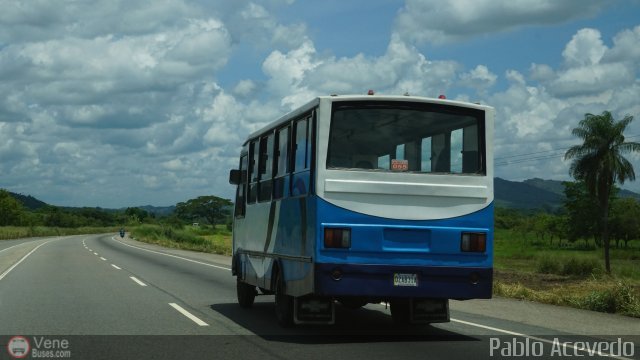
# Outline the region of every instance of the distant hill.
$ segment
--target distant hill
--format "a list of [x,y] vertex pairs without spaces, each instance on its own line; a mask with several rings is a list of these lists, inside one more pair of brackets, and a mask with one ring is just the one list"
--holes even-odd
[[167,216],[173,214],[175,210],[175,206],[158,207],[149,205],[137,207],[148,212],[149,213],[155,214],[157,216]]
[[560,195],[564,198],[564,186],[562,181],[552,180],[546,180],[538,178],[534,178],[532,179],[524,180],[523,183]]
[[[495,202],[497,206],[503,207],[523,209],[536,209],[555,210],[562,206],[565,198],[564,193],[564,186],[562,181],[552,180],[546,180],[538,178],[530,179],[518,182],[495,178],[494,182]],[[640,201],[640,194],[627,190],[620,190],[618,196],[624,198],[630,197]]]
[[539,209],[554,210],[562,206],[564,198],[562,191],[560,194],[542,186],[538,183],[508,181],[500,178],[495,178],[494,183],[495,205],[501,207],[524,209]]
[[[43,207],[50,205],[30,195],[25,195],[9,192],[10,195],[23,204],[24,207],[30,210],[37,210]],[[144,206],[137,207],[157,216],[167,216],[172,214],[175,210],[175,206],[158,207],[149,205]],[[123,211],[127,208],[116,209],[112,209],[102,208],[97,207],[99,208],[95,208],[106,212],[114,212]],[[62,207],[63,209],[72,211],[75,210],[82,209],[85,207]]]
[[46,206],[48,206],[48,204],[31,196],[32,195],[26,195],[18,194],[11,192],[9,192],[10,195],[20,202],[21,202],[24,207],[30,210],[36,210]]

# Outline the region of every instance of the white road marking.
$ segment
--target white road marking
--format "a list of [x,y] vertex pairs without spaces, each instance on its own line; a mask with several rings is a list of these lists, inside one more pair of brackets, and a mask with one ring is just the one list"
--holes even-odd
[[135,277],[134,276],[130,276],[130,277],[133,281],[137,283],[141,286],[147,286],[147,285]]
[[103,257],[100,257],[101,260],[106,261],[107,259]]
[[96,252],[94,252],[94,255],[98,256],[98,253]]
[[4,272],[5,273],[0,274],[0,280],[1,280],[5,277],[15,268],[21,263],[29,256],[33,253],[39,248],[44,245],[47,244],[52,241],[59,240],[57,239],[53,239],[39,245],[32,250],[28,253],[12,266]]
[[121,268],[114,264],[111,264],[111,266],[118,270],[121,270]]
[[209,326],[209,324],[208,324],[181,307],[175,303],[170,303],[168,304],[185,316],[193,321],[200,326]]
[[[588,349],[574,345],[570,342],[565,343],[560,341],[556,342],[538,337],[506,330],[502,329],[470,322],[452,318],[451,317],[450,321],[481,328],[515,336],[528,338],[537,341],[544,342],[550,344],[559,344],[563,347],[567,347],[575,350],[589,353]],[[608,353],[603,353],[596,350],[592,350],[593,353],[599,355],[597,356],[609,357],[622,360],[632,360],[625,357],[620,356],[616,356]]]
[[178,256],[164,253],[156,251],[146,249],[131,245],[122,242],[115,239],[117,238],[113,237],[111,239],[123,245],[141,250],[153,253],[170,257],[176,258],[194,263],[207,266],[224,270],[231,271],[231,269],[229,268],[224,267],[210,264]]
[[0,250],[0,253],[4,251],[6,251],[14,247],[16,247],[20,245],[26,244],[26,242],[24,243],[22,243],[15,245],[12,246],[2,250]]

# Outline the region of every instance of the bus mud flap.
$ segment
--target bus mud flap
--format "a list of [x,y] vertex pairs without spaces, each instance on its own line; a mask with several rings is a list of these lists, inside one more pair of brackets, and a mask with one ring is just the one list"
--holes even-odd
[[314,297],[294,297],[294,322],[297,324],[325,324],[330,325],[335,323],[335,305],[332,298]]
[[413,298],[410,302],[410,322],[418,324],[431,323],[436,323],[449,322],[450,320],[448,299],[427,299]]

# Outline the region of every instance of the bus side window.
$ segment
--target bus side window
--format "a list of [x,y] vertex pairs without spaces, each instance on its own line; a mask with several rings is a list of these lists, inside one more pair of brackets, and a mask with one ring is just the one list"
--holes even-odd
[[249,162],[248,166],[250,171],[248,176],[249,182],[247,202],[248,204],[255,203],[257,199],[258,181],[258,174],[259,176],[258,167],[258,159],[259,157],[258,152],[259,148],[256,139],[250,143],[250,155]]
[[289,150],[290,125],[277,131],[275,156],[275,170],[273,199],[279,199],[285,196],[284,195],[286,176],[289,171],[289,153],[288,148]]
[[296,122],[295,127],[295,134],[294,157],[294,166],[293,173],[298,172],[308,168],[307,159],[307,137],[308,119],[306,118],[300,120]]
[[262,137],[260,141],[259,162],[259,192],[258,190],[259,197],[259,201],[271,201],[272,189],[273,166],[274,138],[274,133],[269,134],[269,135]]
[[294,132],[293,137],[294,141],[292,152],[292,164],[293,168],[290,186],[290,192],[291,196],[302,196],[309,193],[310,185],[310,174],[306,170],[310,168],[310,158],[311,148],[308,134],[310,117],[307,117],[294,122]]
[[243,155],[240,160],[240,165],[241,179],[240,183],[237,187],[236,199],[235,204],[235,217],[244,217],[246,210],[246,198],[247,174],[247,155]]

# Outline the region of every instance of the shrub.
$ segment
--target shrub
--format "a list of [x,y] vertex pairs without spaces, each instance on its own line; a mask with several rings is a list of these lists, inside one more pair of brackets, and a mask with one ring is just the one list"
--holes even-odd
[[640,302],[635,294],[632,286],[626,282],[618,281],[612,287],[602,290],[592,291],[586,298],[577,301],[577,306],[583,308],[595,311],[613,313],[617,312],[636,317],[640,317]]
[[571,257],[562,264],[562,275],[568,275],[582,277],[587,277],[593,274],[599,275],[603,272],[602,266],[598,260],[593,258],[583,258]]
[[550,274],[565,275],[579,277],[588,277],[593,275],[600,276],[604,271],[602,266],[598,260],[593,258],[575,257],[561,258],[550,256],[540,256],[536,265],[536,272],[544,274]]
[[542,256],[538,261],[536,267],[536,272],[544,274],[559,274],[562,269],[562,265],[558,258],[547,256]]

